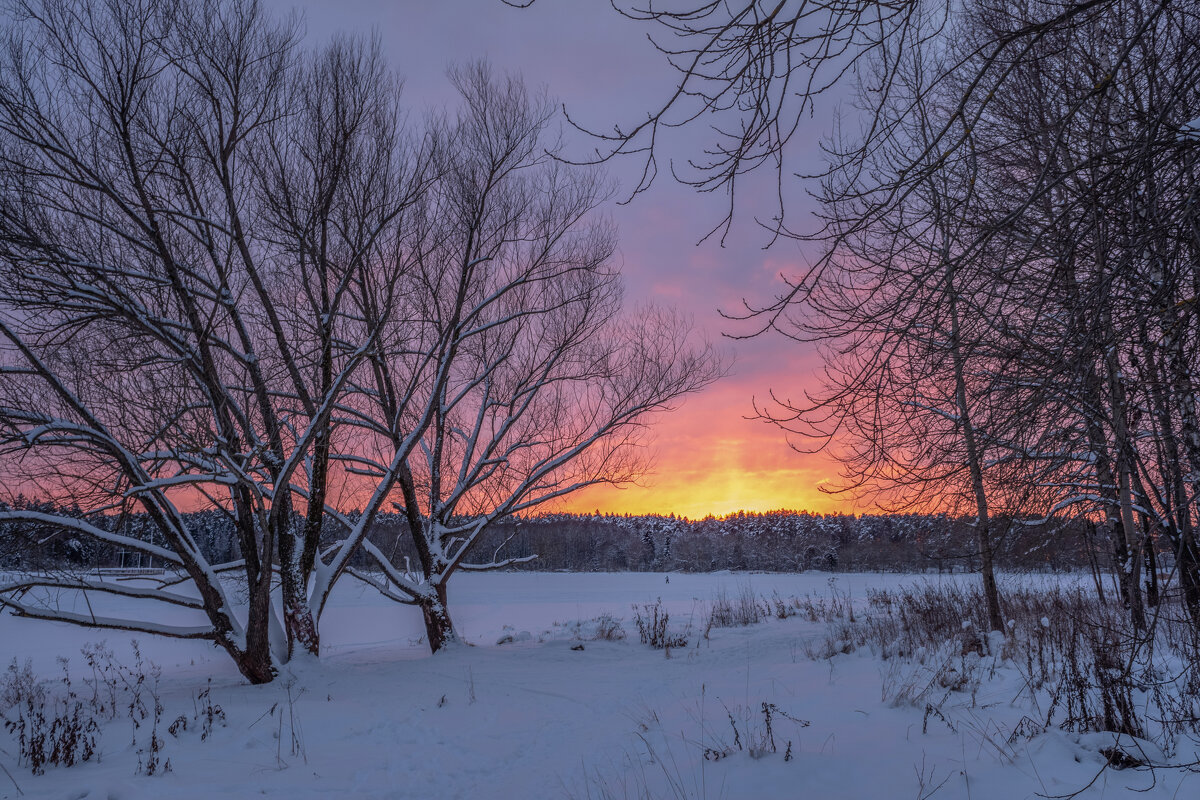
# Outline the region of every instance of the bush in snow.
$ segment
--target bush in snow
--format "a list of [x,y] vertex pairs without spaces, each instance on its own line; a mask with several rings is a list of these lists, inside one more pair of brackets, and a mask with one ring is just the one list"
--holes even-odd
[[706,625],[706,632],[713,628],[746,626],[757,624],[770,616],[770,611],[765,602],[761,604],[750,585],[744,584],[739,587],[736,595],[731,598],[723,586],[715,592]]
[[669,630],[669,615],[659,600],[654,603],[641,606],[633,605],[635,623],[638,629],[641,643],[655,649],[665,649],[686,647],[688,643],[688,632],[672,634]]
[[610,613],[606,612],[594,618],[585,622],[574,623],[573,638],[583,641],[623,641],[626,637],[626,633],[623,627],[621,619],[616,617]]
[[[986,628],[980,592],[958,585],[869,591],[865,612],[853,620],[845,614],[826,614],[827,632],[805,647],[810,658],[825,659],[866,647],[891,665],[882,678],[884,699],[895,704],[930,704],[937,709],[953,693],[973,694],[1004,662],[1019,672],[1028,691],[1046,711],[1037,724],[1077,733],[1100,732],[1151,739],[1169,753],[1174,751],[1181,737],[1200,738],[1200,637],[1179,603],[1160,603],[1150,634],[1133,630],[1122,608],[1108,605],[1081,589],[1013,589],[1005,594],[1006,631],[980,635]],[[816,611],[819,604],[808,599],[807,606]]]
[[18,762],[30,768],[34,775],[43,774],[46,766],[71,766],[98,758],[99,726],[89,705],[73,691],[67,660],[59,658],[62,670],[61,685],[57,690],[35,681],[30,660],[20,667],[15,659],[11,662],[0,686],[0,694],[5,728],[17,741]]

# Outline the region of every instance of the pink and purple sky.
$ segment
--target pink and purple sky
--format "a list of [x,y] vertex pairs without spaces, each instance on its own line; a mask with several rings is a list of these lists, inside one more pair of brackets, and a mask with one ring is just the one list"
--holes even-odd
[[[815,351],[775,335],[721,343],[722,334],[738,332],[717,310],[738,311],[743,300],[764,301],[781,287],[779,275],[795,273],[805,262],[802,246],[783,240],[764,250],[769,236],[753,221],[756,212],[770,216],[774,179],[764,180],[759,196],[750,185],[739,187],[737,217],[723,247],[715,236],[698,245],[698,240],[723,218],[724,195],[700,195],[663,174],[653,187],[626,205],[611,204],[606,210],[619,227],[621,264],[629,301],[674,306],[692,315],[698,329],[731,352],[735,360],[729,376],[656,421],[653,437],[655,469],[640,485],[626,488],[596,487],[570,498],[568,510],[674,514],[694,517],[738,511],[789,508],[826,512],[851,510],[848,500],[820,492],[818,484],[836,477],[837,466],[825,454],[802,454],[790,449],[780,429],[746,417],[753,413],[752,398],[764,398],[771,389],[784,396],[799,397],[820,366]],[[497,70],[521,74],[531,87],[544,86],[581,123],[600,130],[641,119],[671,85],[674,74],[646,39],[646,28],[618,16],[605,1],[540,0],[527,10],[512,9],[499,0],[269,0],[279,11],[298,10],[313,42],[337,33],[379,33],[389,62],[405,80],[407,99],[415,111],[452,105],[455,97],[444,72],[453,63],[486,57]],[[820,139],[829,127],[832,104],[828,103],[798,131],[792,142],[793,165],[808,173],[821,169]],[[671,153],[683,159],[703,147],[700,130],[677,135]],[[788,218],[802,225],[812,205],[796,179]],[[629,161],[608,167],[627,195],[641,166]],[[567,130],[567,152],[585,156],[596,143]]]

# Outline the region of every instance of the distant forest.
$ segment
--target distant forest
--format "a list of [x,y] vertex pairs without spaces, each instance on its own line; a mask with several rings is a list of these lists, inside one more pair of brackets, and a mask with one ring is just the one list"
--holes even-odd
[[[783,510],[690,520],[672,515],[552,514],[498,520],[477,540],[473,560],[497,560],[537,555],[537,559],[510,569],[585,571],[674,571],[701,572],[721,570],[808,571],[974,571],[979,568],[972,520],[944,516],[815,514]],[[1035,524],[1001,521],[997,543],[997,565],[1007,569],[1056,571],[1082,568],[1105,573],[1112,569],[1114,546],[1102,527],[1077,519]],[[143,554],[98,542],[93,537],[75,537],[60,527],[23,521],[2,523],[6,550],[0,553],[0,567],[35,569],[82,567],[160,567]],[[230,515],[218,510],[185,515],[201,549],[213,564],[232,562],[241,556]],[[406,520],[401,514],[380,514],[368,538],[397,564],[417,562]],[[23,507],[88,520],[92,525],[153,543],[155,528],[144,515],[90,517],[81,511],[28,503]],[[358,566],[370,570],[374,564],[360,554]]]

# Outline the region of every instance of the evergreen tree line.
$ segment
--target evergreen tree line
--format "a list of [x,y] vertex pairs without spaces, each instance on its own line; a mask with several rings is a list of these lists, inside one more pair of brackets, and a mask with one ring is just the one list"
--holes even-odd
[[[675,516],[559,513],[502,519],[485,531],[478,546],[483,552],[514,561],[510,569],[589,572],[606,571],[669,571],[702,572],[724,570],[808,571],[977,571],[980,565],[972,519],[938,515],[887,515],[819,514],[780,510],[762,513],[744,512],[695,520]],[[1031,523],[1001,522],[996,559],[1002,569],[1059,571],[1074,570],[1111,571],[1116,563],[1116,545],[1087,519]],[[65,531],[59,526],[27,521],[4,521],[0,568],[52,570],[83,567],[107,569],[159,568],[164,565],[143,554]],[[214,564],[233,562],[241,557],[234,519],[220,510],[204,510],[184,515],[206,557]],[[118,516],[87,515],[76,507],[63,507],[44,502],[18,501],[23,509],[87,519],[93,525],[153,544],[157,528],[143,513]],[[405,515],[380,513],[367,537],[396,564],[418,563]],[[364,554],[356,559],[356,569],[372,571],[374,562]],[[1145,562],[1163,567],[1161,553]]]

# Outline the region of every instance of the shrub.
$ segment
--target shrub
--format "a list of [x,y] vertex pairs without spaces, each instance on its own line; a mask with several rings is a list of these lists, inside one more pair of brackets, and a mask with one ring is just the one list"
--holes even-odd
[[73,688],[67,660],[60,657],[59,661],[62,671],[61,690],[56,692],[34,680],[30,660],[20,668],[14,658],[5,675],[0,693],[4,703],[4,726],[17,740],[18,762],[29,767],[34,775],[44,774],[46,765],[71,766],[98,758],[99,726],[88,705],[78,697]]
[[688,633],[672,634],[669,630],[669,615],[661,605],[661,599],[654,603],[641,606],[633,605],[635,623],[638,629],[641,643],[655,649],[665,649],[686,647],[688,643]]
[[746,626],[757,624],[770,615],[769,608],[760,603],[749,584],[742,584],[739,588],[736,596],[731,599],[723,586],[714,595],[705,629]]
[[897,704],[926,704],[933,692],[974,692],[998,663],[1006,661],[1021,672],[1026,688],[1046,712],[1038,725],[1077,732],[1109,732],[1153,739],[1170,753],[1181,735],[1200,736],[1200,636],[1179,604],[1160,603],[1150,633],[1133,630],[1122,608],[1107,605],[1081,588],[1011,589],[1004,596],[1007,630],[982,636],[987,627],[981,593],[975,588],[954,584],[868,591],[866,610],[856,618],[830,612],[822,599],[800,601],[810,616],[824,616],[828,624],[824,635],[805,647],[808,655],[819,660],[865,647],[893,665],[884,675],[883,698]]
[[626,633],[622,625],[621,620],[606,612],[593,619],[594,624],[590,641],[618,641],[626,639]]

